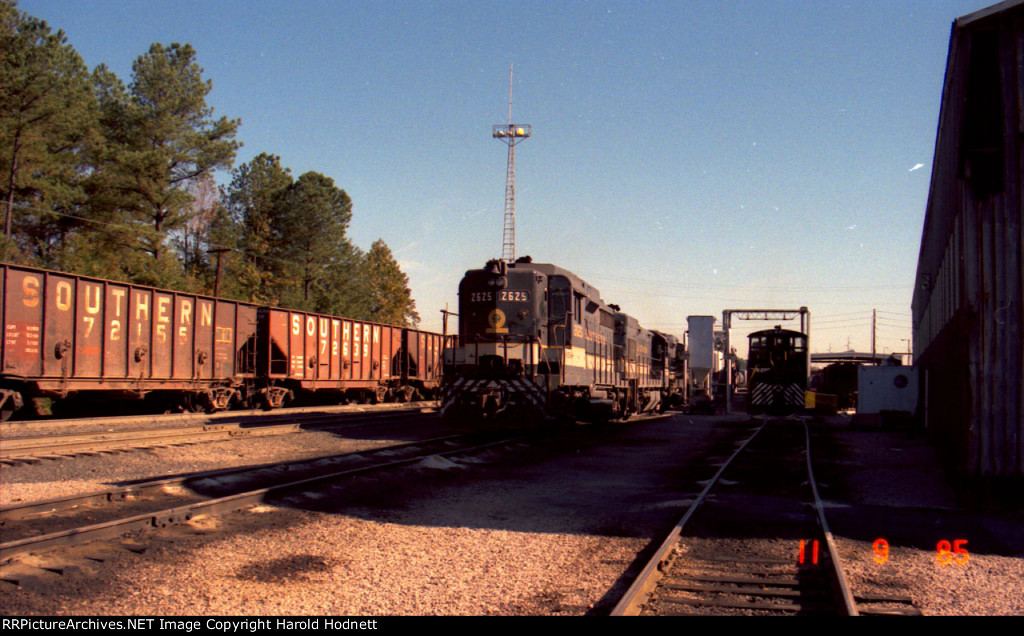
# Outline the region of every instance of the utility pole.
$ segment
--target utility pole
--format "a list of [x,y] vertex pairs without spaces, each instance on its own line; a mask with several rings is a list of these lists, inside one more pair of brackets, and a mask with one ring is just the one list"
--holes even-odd
[[871,344],[871,364],[875,364],[877,363],[875,358],[876,354],[876,333],[877,315],[877,311],[875,308],[873,311],[872,323]]
[[[441,311],[443,318],[442,350],[443,352],[444,364],[456,364],[454,349],[458,344],[456,335],[449,337],[448,332],[448,324],[449,316],[454,316],[458,318],[459,314],[452,312],[448,310],[448,303]],[[448,360],[449,353],[451,356],[451,360]]]
[[443,336],[447,338],[448,330],[448,322],[449,316],[454,316],[458,318],[459,314],[449,311],[447,303],[446,304],[446,308],[440,311],[443,315]]

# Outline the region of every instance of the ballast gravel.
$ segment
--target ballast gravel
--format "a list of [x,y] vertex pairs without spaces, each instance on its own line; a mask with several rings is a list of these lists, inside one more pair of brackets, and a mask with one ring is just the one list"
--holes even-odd
[[[185,524],[110,543],[38,555],[0,567],[0,578],[20,577],[18,585],[0,579],[3,615],[301,615],[324,616],[446,615],[606,615],[710,474],[691,465],[726,453],[743,430],[721,416],[676,415],[666,420],[601,427],[579,427],[540,443],[518,444],[465,457],[432,458],[400,471],[354,479],[322,491],[264,504],[220,518],[199,517]],[[841,422],[830,427],[822,472],[829,509],[840,513],[833,527],[856,589],[903,590],[927,614],[1024,614],[1024,548],[1011,541],[1017,518],[970,515],[957,510],[934,471],[934,458],[925,444],[902,433],[854,431]],[[231,465],[277,461],[310,453],[336,452],[443,433],[436,429],[416,433],[388,431],[354,440],[316,434],[253,439],[16,467],[0,467],[0,493],[4,500],[51,497],[65,480],[76,488]],[[937,565],[931,535],[911,539],[909,507],[922,519],[955,517],[962,522],[936,526],[942,531],[986,532],[985,538],[969,536],[970,560],[966,566]],[[873,558],[872,542],[887,529],[871,526],[893,510],[890,559],[880,566]],[[879,481],[880,470],[894,471]]]

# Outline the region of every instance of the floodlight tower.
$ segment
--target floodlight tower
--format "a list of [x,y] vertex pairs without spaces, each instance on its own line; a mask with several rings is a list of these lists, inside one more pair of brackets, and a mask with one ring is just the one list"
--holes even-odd
[[502,259],[511,264],[515,259],[515,188],[514,151],[515,145],[530,137],[532,128],[527,124],[512,124],[512,65],[510,65],[509,104],[508,125],[493,125],[492,130],[492,137],[500,140],[508,145],[508,155],[504,223]]

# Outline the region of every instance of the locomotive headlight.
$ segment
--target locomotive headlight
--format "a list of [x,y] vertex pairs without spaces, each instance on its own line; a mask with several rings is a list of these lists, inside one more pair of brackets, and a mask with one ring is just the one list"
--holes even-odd
[[493,278],[488,281],[488,284],[493,287],[499,288],[504,288],[506,285],[506,280],[502,276],[498,278]]

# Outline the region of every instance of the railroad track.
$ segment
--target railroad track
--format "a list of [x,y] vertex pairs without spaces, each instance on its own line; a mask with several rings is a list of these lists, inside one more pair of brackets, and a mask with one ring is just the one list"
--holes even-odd
[[[433,457],[446,457],[508,444],[518,437],[476,434],[447,436],[350,453],[319,457],[279,464],[203,472],[181,477],[141,482],[125,487],[55,499],[0,507],[0,522],[6,540],[0,546],[0,563],[6,564],[15,557],[99,541],[119,539],[127,535],[188,522],[199,516],[220,516],[257,504],[278,501],[327,488],[334,482],[353,476],[411,464]],[[0,579],[17,582],[16,574],[0,571]]]
[[855,597],[850,589],[826,518],[813,473],[809,432],[804,421],[791,418],[765,420],[729,457],[691,505],[614,609],[611,615],[669,615],[692,614],[744,615],[863,614],[916,614],[909,598],[899,596]]
[[86,454],[139,450],[201,443],[246,437],[289,434],[304,429],[320,429],[385,423],[433,414],[433,409],[416,406],[377,411],[322,413],[276,413],[263,417],[247,417],[238,421],[206,421],[201,424],[126,430],[114,430],[14,437],[6,436],[0,441],[0,463],[11,465],[45,459],[57,459]]

